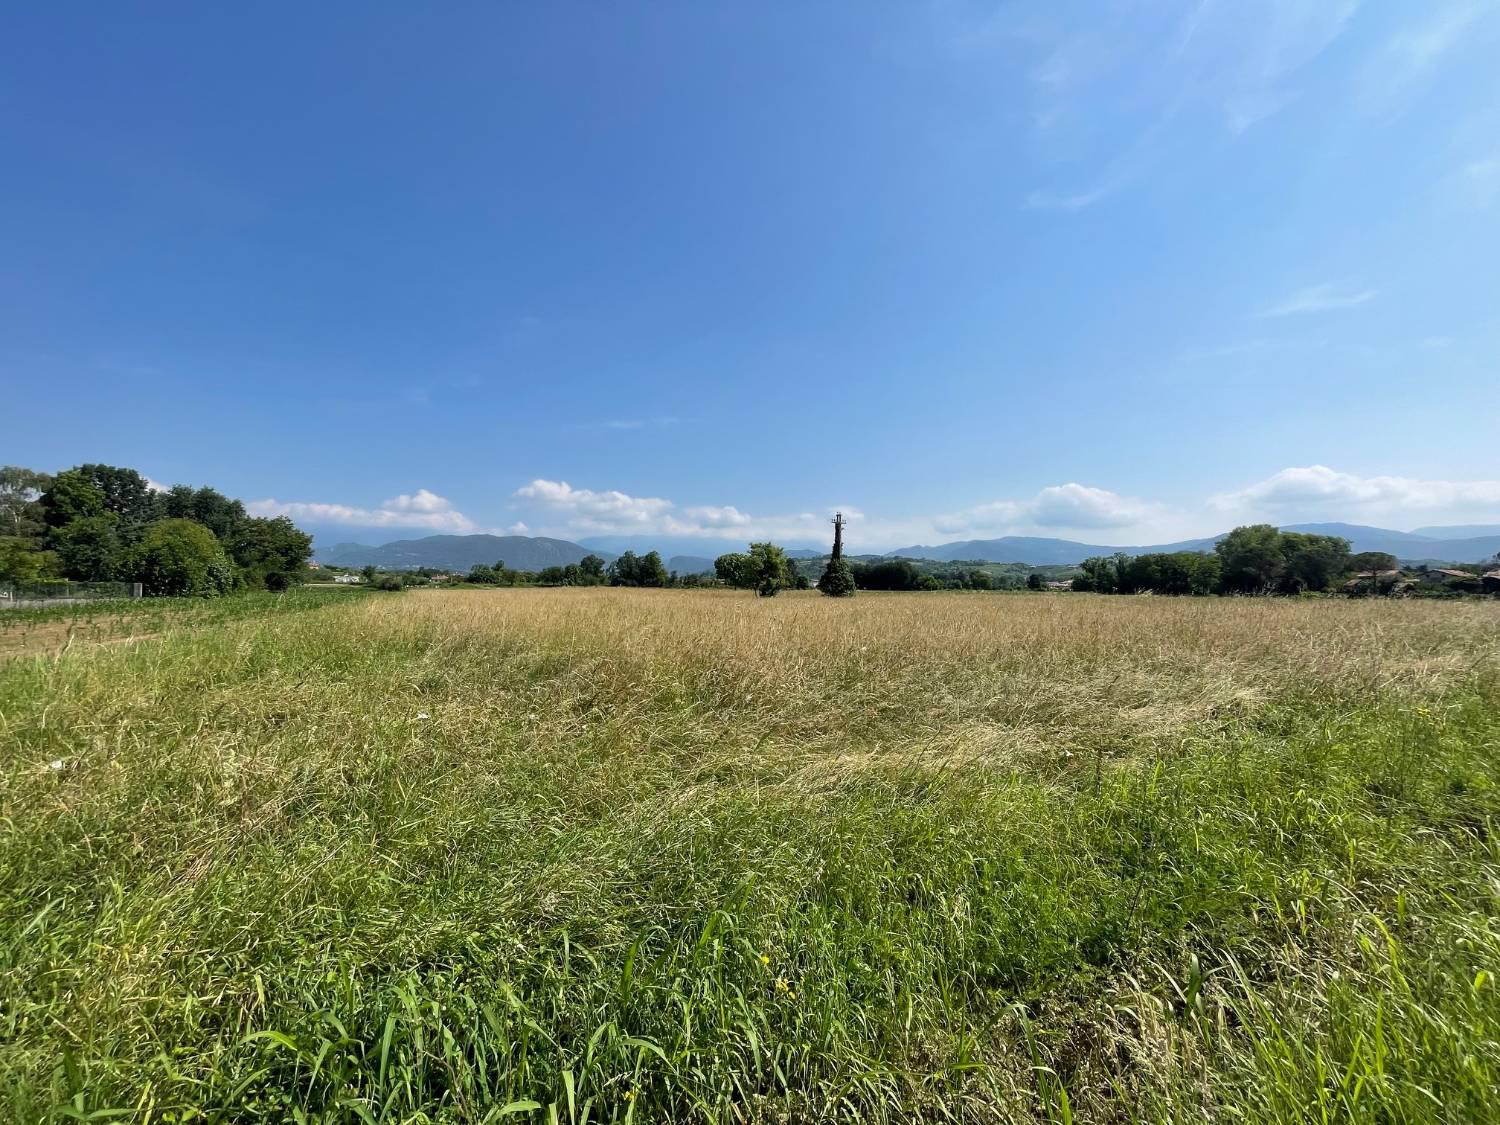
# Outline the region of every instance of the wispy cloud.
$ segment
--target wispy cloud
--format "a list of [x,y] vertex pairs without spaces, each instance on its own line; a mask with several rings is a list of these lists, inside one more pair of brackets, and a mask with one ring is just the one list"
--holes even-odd
[[1120,185],[1104,185],[1092,190],[1071,194],[1054,194],[1046,192],[1032,192],[1027,198],[1026,203],[1029,208],[1039,210],[1059,210],[1071,212],[1082,210],[1093,205],[1113,193]]
[[1029,50],[1036,58],[1025,71],[1035,105],[1030,108],[1037,143],[1061,175],[1071,175],[1077,186],[1039,186],[1024,199],[1030,209],[1079,212],[1157,173],[1203,142],[1186,134],[1210,121],[1236,135],[1300,101],[1302,74],[1340,38],[1360,8],[1359,0],[1263,0],[1255,5],[1232,0],[1189,0],[1155,6],[1093,7],[1087,21],[1069,21],[1065,15],[1016,17],[1023,30],[1007,42]]
[[614,431],[628,431],[670,427],[678,424],[683,420],[674,416],[656,416],[652,417],[622,417],[593,422],[583,422],[578,424],[578,428],[587,429],[600,429]]
[[1374,289],[1358,289],[1331,283],[1323,283],[1304,288],[1254,314],[1256,320],[1355,308],[1368,302],[1378,295]]
[[1211,497],[1210,506],[1226,511],[1254,510],[1305,514],[1350,513],[1352,509],[1376,508],[1388,513],[1500,506],[1500,480],[1431,480],[1389,475],[1364,476],[1338,471],[1322,464],[1284,469],[1248,487]]
[[445,498],[425,489],[419,489],[414,493],[400,495],[385,501],[375,509],[336,503],[295,501],[285,502],[271,498],[253,501],[246,505],[250,514],[264,517],[285,515],[297,521],[371,528],[410,528],[452,533],[466,533],[478,530],[478,525],[458,510]]
[[1493,155],[1468,161],[1444,181],[1444,193],[1451,199],[1464,206],[1479,209],[1489,208],[1500,201],[1500,155]]
[[1358,95],[1367,110],[1378,113],[1389,113],[1401,110],[1413,92],[1437,69],[1437,65],[1446,55],[1465,44],[1478,21],[1500,12],[1500,7],[1489,0],[1439,1],[1412,5],[1407,10],[1420,14],[1417,19],[1395,32],[1367,62],[1358,80]]

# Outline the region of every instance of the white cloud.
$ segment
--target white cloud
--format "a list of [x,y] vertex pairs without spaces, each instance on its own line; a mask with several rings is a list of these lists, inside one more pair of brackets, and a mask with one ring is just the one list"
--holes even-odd
[[1131,526],[1146,518],[1152,510],[1149,504],[1102,489],[1070,483],[1042,489],[1029,506],[1030,521],[1041,527],[1107,528]]
[[1135,526],[1160,514],[1158,505],[1103,489],[1071,483],[1043,488],[1029,501],[999,500],[976,506],[965,511],[936,517],[932,522],[935,530],[946,533],[1025,530],[1030,529],[1113,529]]
[[658,530],[657,523],[673,506],[671,501],[659,498],[640,498],[615,490],[599,491],[573,488],[568,482],[537,479],[515,491],[515,497],[535,501],[546,508],[567,514],[571,526],[580,530],[600,531]]
[[1210,505],[1222,511],[1291,511],[1306,515],[1375,510],[1392,516],[1408,511],[1459,510],[1471,507],[1500,506],[1500,480],[1447,481],[1391,476],[1362,477],[1320,465],[1287,468],[1247,488],[1211,497]]
[[[667,535],[684,537],[760,539],[814,541],[823,538],[832,509],[822,515],[810,514],[755,516],[732,505],[700,505],[681,507],[664,498],[636,497],[618,490],[577,489],[567,482],[537,479],[517,490],[513,495],[561,519],[544,533],[567,537],[600,534]],[[846,506],[841,509],[850,520],[863,517],[856,509]]]
[[1348,309],[1363,305],[1377,296],[1376,290],[1341,287],[1333,283],[1323,283],[1299,290],[1281,301],[1255,314],[1258,319],[1274,318],[1311,313]]
[[284,502],[271,498],[253,501],[246,505],[247,511],[256,516],[287,516],[296,521],[364,527],[387,527],[424,529],[435,532],[466,533],[478,530],[476,523],[454,508],[448,500],[426,489],[419,489],[415,494],[393,497],[375,509],[326,502]]
[[726,528],[736,528],[748,526],[753,522],[751,516],[732,506],[700,506],[683,509],[683,515],[707,527]]
[[451,511],[451,504],[444,498],[437,495],[426,489],[419,489],[414,495],[400,495],[384,503],[381,508],[394,512],[423,513],[427,514]]

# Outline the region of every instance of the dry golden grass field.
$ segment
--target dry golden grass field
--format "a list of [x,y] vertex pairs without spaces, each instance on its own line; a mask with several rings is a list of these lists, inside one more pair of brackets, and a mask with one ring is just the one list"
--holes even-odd
[[1500,1114],[1500,844],[1500,602],[1113,597],[1037,594],[752,595],[717,590],[503,589],[347,596],[310,591],[91,627],[65,646],[51,621],[0,621],[54,639],[0,647],[0,848],[0,1120],[485,1122],[1144,1121],[1480,1121]]

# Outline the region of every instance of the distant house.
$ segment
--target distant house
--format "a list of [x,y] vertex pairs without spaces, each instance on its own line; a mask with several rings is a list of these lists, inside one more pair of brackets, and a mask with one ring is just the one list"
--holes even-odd
[[348,574],[341,574],[334,577],[334,582],[340,584],[361,584],[363,580],[360,575]]
[[321,564],[315,561],[309,561],[306,565],[307,569],[312,570],[321,570]]
[[1071,579],[1066,581],[1048,581],[1046,585],[1048,589],[1063,591],[1071,591],[1073,587],[1073,583]]
[[1401,583],[1402,573],[1399,569],[1378,570],[1369,570],[1357,572],[1343,584],[1343,589],[1346,594],[1355,594],[1363,592],[1392,593],[1403,592],[1411,586],[1410,582]]
[[1430,584],[1445,584],[1453,580],[1466,581],[1472,581],[1477,577],[1470,572],[1451,568],[1428,568],[1421,573],[1422,580]]

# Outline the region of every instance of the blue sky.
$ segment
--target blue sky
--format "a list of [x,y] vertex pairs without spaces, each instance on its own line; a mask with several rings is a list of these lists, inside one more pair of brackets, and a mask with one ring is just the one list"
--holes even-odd
[[1143,543],[1220,530],[1236,521],[1336,518],[1393,526],[1500,521],[1500,68],[1500,3],[1315,0],[1040,3],[502,5],[498,4],[12,5],[0,20],[0,460],[54,470],[86,459],[132,465],[163,483],[207,483],[341,538],[370,540],[437,530],[821,539],[834,506],[858,513],[850,541],[860,549],[1015,533]]

